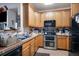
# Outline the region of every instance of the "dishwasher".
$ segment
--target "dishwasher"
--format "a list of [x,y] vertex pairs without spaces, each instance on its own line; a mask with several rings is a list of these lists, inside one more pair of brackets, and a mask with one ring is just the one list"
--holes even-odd
[[5,56],[21,56],[22,54],[22,46],[20,46],[16,47],[16,48],[9,51],[2,55]]

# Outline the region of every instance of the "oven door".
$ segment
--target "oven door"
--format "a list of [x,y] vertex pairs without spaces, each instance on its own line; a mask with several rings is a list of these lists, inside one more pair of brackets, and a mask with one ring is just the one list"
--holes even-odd
[[54,41],[55,40],[55,36],[51,35],[45,35],[45,39],[43,40],[48,41]]
[[55,42],[53,41],[45,41],[45,46],[48,47],[55,47]]

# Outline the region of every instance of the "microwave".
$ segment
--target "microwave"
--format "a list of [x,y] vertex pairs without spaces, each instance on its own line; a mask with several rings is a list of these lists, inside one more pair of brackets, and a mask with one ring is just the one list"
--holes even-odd
[[54,24],[56,24],[55,20],[48,20],[44,21],[44,27],[55,27],[56,25]]

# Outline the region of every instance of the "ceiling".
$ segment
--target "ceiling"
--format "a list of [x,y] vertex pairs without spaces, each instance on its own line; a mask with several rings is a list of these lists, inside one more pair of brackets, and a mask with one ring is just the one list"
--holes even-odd
[[49,5],[45,5],[42,3],[32,3],[37,10],[38,11],[51,10],[52,9],[63,8],[70,7],[71,4],[69,3],[56,3]]
[[[63,8],[70,7],[71,4],[69,3],[56,3],[49,5],[45,5],[42,3],[32,3],[32,4],[36,9],[38,11],[51,10],[52,9]],[[20,9],[20,4],[18,3],[0,3],[0,6],[5,5],[10,9],[13,8],[18,8],[18,10],[20,10],[19,7]]]
[[5,5],[10,9],[16,8],[20,7],[20,4],[18,3],[0,3],[0,6],[4,6]]

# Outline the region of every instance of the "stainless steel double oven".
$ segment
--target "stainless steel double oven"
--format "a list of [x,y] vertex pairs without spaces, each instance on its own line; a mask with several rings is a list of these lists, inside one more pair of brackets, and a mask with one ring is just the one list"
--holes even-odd
[[44,48],[52,49],[56,49],[56,33],[55,24],[55,20],[46,20],[48,21],[44,21]]

